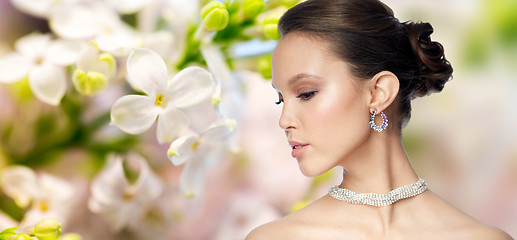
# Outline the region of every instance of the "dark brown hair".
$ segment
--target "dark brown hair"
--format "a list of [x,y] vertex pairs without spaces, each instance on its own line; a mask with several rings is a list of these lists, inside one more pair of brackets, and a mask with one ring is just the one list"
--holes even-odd
[[410,101],[416,97],[424,96],[434,92],[440,92],[447,81],[451,79],[452,68],[449,62],[445,59],[443,47],[440,43],[431,41],[430,36],[433,31],[432,27],[429,23],[399,22],[389,7],[377,0],[308,0],[293,7],[282,16],[278,25],[279,30],[282,35],[297,31],[322,38],[328,42],[331,51],[350,65],[353,73],[358,78],[367,79],[382,71],[390,71],[398,77],[400,84],[400,88],[397,98],[399,99],[401,116],[399,126],[403,126],[410,117],[411,107]]

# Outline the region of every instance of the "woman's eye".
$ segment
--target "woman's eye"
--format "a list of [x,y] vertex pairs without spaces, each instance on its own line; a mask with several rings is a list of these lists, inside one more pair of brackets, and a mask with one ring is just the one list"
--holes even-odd
[[303,100],[308,100],[314,96],[317,92],[318,91],[313,91],[309,92],[301,93],[301,94],[296,97],[299,98]]

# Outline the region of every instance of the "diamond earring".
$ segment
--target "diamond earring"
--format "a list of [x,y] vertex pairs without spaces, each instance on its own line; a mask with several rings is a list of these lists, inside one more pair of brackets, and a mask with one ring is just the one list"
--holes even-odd
[[370,127],[374,130],[378,132],[381,132],[387,128],[388,124],[388,120],[386,115],[381,111],[381,113],[380,114],[383,120],[383,121],[382,125],[379,126],[375,125],[374,119],[377,112],[377,109],[375,108],[369,120]]

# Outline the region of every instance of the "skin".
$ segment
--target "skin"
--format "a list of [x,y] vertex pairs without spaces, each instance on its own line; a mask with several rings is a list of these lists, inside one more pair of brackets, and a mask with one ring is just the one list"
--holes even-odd
[[[399,86],[397,77],[390,72],[382,71],[370,79],[356,79],[350,72],[349,64],[332,55],[324,39],[306,34],[293,32],[282,37],[273,54],[272,62],[273,70],[273,86],[278,92],[283,111],[278,124],[285,131],[288,141],[295,141],[307,145],[305,152],[297,160],[301,171],[307,176],[317,176],[335,167],[342,167],[344,171],[341,186],[356,192],[368,192],[385,193],[398,187],[416,182],[418,178],[411,165],[402,144],[400,127],[391,125],[381,133],[371,130],[368,124],[369,117],[374,108],[385,112],[390,122],[397,123],[396,100]],[[513,239],[500,230],[477,221],[446,202],[429,190],[419,195],[384,207],[376,207],[348,204],[326,195],[304,208],[273,222],[261,226],[255,229],[247,236],[246,240],[265,239]],[[381,124],[380,116],[376,116],[377,125]]]

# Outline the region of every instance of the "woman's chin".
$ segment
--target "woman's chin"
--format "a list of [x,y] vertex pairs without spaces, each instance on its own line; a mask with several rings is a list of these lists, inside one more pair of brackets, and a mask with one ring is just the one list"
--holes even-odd
[[307,177],[316,177],[328,171],[328,169],[322,169],[322,166],[320,166],[308,163],[308,161],[303,161],[309,159],[298,159],[299,168],[302,174]]

